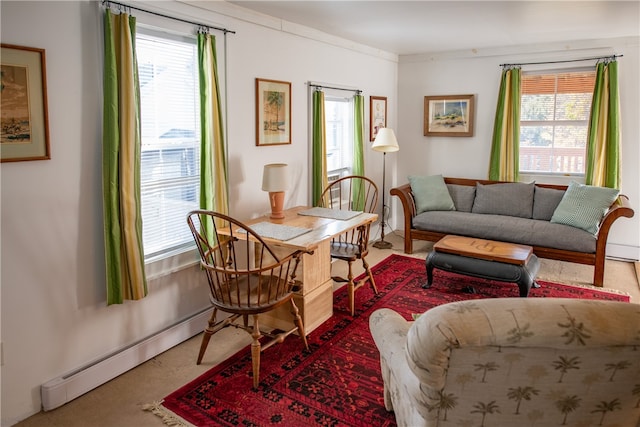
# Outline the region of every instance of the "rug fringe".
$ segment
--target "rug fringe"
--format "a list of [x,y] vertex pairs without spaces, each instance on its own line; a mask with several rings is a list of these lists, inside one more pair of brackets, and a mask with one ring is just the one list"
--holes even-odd
[[141,407],[144,411],[148,411],[161,418],[164,424],[171,427],[196,427],[196,426],[188,422],[171,411],[166,408],[162,406],[162,401],[146,404]]
[[538,275],[536,278],[537,281],[542,281],[581,288],[598,291],[605,292],[630,297],[630,293],[623,291],[611,288],[605,287],[600,287],[582,282],[574,282],[565,280],[561,282],[556,279],[549,278],[545,278],[544,275]]

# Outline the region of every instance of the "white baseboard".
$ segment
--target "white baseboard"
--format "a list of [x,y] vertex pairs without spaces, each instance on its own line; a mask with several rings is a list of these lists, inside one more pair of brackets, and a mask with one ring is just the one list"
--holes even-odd
[[607,258],[619,259],[621,260],[636,261],[640,260],[640,247],[616,244],[607,244],[607,248],[606,252]]
[[41,396],[44,411],[55,409],[122,374],[203,331],[210,317],[212,308],[207,308],[183,320],[178,323],[134,344],[110,354],[71,372],[47,382],[41,386]]

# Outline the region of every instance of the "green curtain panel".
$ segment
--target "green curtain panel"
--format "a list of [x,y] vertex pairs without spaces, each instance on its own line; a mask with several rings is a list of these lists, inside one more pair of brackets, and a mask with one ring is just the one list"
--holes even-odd
[[321,194],[328,184],[326,157],[326,141],[324,99],[324,94],[320,89],[313,92],[312,104],[313,102],[312,147],[312,202],[314,206],[318,206]]
[[520,107],[520,89],[521,71],[519,67],[502,70],[501,81],[495,117],[489,168],[489,180],[496,180],[517,182],[519,178],[519,159]]
[[[354,97],[354,129],[353,152],[353,162],[352,175],[365,176],[364,159],[364,137],[365,133],[364,114],[364,97],[357,93]],[[355,210],[364,210],[364,205],[363,193],[364,189],[364,182],[359,180],[358,185],[354,188],[352,204]]]
[[[198,64],[200,91],[200,113],[201,135],[200,166],[200,209],[211,210],[228,215],[228,170],[225,146],[219,84],[217,69],[216,38],[210,34],[198,33]],[[213,229],[209,228],[206,234],[212,233]],[[205,228],[208,224],[203,224]]]
[[596,79],[593,96],[588,134],[586,169],[586,184],[590,185],[614,188],[620,188],[620,116],[618,78],[618,66],[616,61],[598,63],[596,67]]
[[135,18],[124,13],[114,15],[106,8],[104,18],[104,74],[103,91],[104,95],[103,118],[103,173],[104,223],[107,299],[107,305],[119,304],[126,300],[136,300],[147,296],[147,285],[145,276],[140,195],[140,113],[138,76],[135,52]]

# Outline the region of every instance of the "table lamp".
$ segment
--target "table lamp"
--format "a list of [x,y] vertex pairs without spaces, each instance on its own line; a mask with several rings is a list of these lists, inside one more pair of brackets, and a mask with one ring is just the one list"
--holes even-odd
[[269,191],[269,197],[271,209],[271,213],[270,218],[275,219],[280,219],[284,218],[283,210],[284,202],[284,192],[289,188],[289,181],[287,164],[278,163],[264,165],[262,185],[262,191]]
[[388,249],[392,247],[392,243],[384,241],[385,214],[389,211],[385,203],[385,191],[386,163],[386,152],[395,152],[399,150],[399,148],[396,137],[393,130],[389,128],[380,128],[372,146],[373,151],[383,152],[383,174],[382,197],[382,206],[381,235],[381,239],[373,244],[374,247],[381,249]]

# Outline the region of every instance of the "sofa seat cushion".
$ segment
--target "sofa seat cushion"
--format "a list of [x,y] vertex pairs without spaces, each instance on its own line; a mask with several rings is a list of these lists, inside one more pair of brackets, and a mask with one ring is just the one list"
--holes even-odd
[[478,214],[454,211],[445,212],[439,211],[433,211],[420,214],[413,218],[413,227],[422,230],[494,240],[521,244],[588,253],[596,253],[596,238],[590,233],[572,226],[553,223],[546,221],[500,215]]
[[531,218],[533,205],[535,183],[521,183],[504,183],[484,185],[480,183],[476,183],[476,193],[474,202],[471,212],[481,214],[488,214],[509,216],[527,218]]

